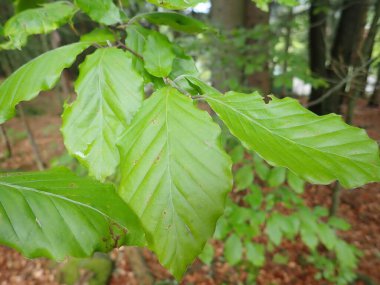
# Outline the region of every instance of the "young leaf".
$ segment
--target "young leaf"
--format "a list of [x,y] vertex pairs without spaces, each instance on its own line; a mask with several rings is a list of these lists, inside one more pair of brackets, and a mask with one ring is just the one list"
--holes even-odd
[[208,114],[195,108],[191,100],[172,88],[167,87],[157,91],[145,102],[119,143],[121,162],[121,179],[119,193],[139,216],[145,228],[152,236],[148,246],[156,252],[161,263],[171,271],[176,278],[180,278],[188,266],[201,252],[206,242],[214,233],[216,221],[223,213],[226,195],[231,190],[232,184],[230,159],[221,148],[219,140],[220,130]]
[[288,171],[287,180],[287,181],[289,185],[296,193],[301,194],[304,192],[305,182],[291,171]]
[[200,21],[196,19],[182,14],[171,12],[153,12],[151,13],[146,13],[141,15],[140,17],[145,19],[149,22],[153,24],[160,25],[165,25],[169,26],[175,30],[190,33],[201,33],[209,29],[207,25]]
[[257,152],[271,164],[286,167],[307,181],[317,184],[328,184],[338,179],[344,187],[349,188],[357,187],[367,183],[380,180],[380,162],[379,151],[377,143],[369,138],[364,130],[347,125],[339,116],[332,114],[320,117],[304,108],[295,100],[290,98],[278,99],[272,96],[270,101],[267,105],[258,93],[246,94],[230,92],[223,96],[211,92],[206,97],[207,101],[236,137],[243,141],[246,146]]
[[200,3],[206,2],[206,0],[148,0],[148,2],[152,3],[159,6],[163,7],[167,9],[176,9],[174,10],[185,9],[191,7],[193,7]]
[[148,72],[154,76],[159,77],[167,77],[171,73],[174,59],[175,59],[175,55],[172,49],[172,46],[166,37],[158,32],[155,32],[150,34],[147,38],[142,56],[143,56],[145,68]]
[[114,4],[112,0],[75,0],[75,4],[83,11],[90,16],[91,19],[97,22],[107,25],[112,25],[117,23],[121,21],[119,8]]
[[276,245],[279,246],[282,240],[283,233],[282,232],[282,222],[280,214],[274,213],[268,220],[266,225],[265,232],[268,236],[271,242],[272,242]]
[[237,190],[243,190],[249,187],[253,182],[254,176],[252,167],[248,165],[246,165],[237,170],[235,174],[235,178],[234,179]]
[[0,49],[19,49],[26,44],[28,35],[48,33],[55,30],[64,24],[68,22],[75,13],[76,9],[73,5],[66,1],[57,1],[57,2],[45,4],[42,7],[33,9],[29,9],[19,13],[14,16],[7,21],[4,27],[4,36],[9,38],[9,42],[0,45]]
[[89,173],[98,179],[103,180],[114,173],[119,161],[119,155],[116,145],[116,141],[120,134],[125,130],[140,107],[143,99],[143,78],[134,71],[130,54],[116,48],[103,48],[88,56],[85,61],[80,67],[80,75],[76,82],[75,87],[78,97],[73,104],[65,106],[62,130],[65,144],[70,154],[74,156],[89,168]]
[[260,244],[253,243],[247,242],[245,248],[246,246],[246,256],[248,261],[253,265],[257,267],[262,267],[265,263],[265,249],[264,245]]
[[243,247],[242,243],[240,239],[236,234],[232,234],[227,240],[225,244],[224,251],[224,255],[228,263],[233,266],[241,262],[243,253]]
[[14,107],[20,102],[30,100],[37,96],[40,91],[45,91],[53,88],[58,80],[63,69],[69,67],[75,60],[78,54],[88,47],[89,43],[75,43],[48,52],[43,54],[24,65],[7,78],[0,86],[0,124],[14,116]]
[[101,44],[106,44],[107,42],[111,42],[111,43],[117,40],[117,38],[116,34],[112,33],[110,30],[102,28],[96,28],[90,32],[82,36],[81,35],[80,41],[83,42],[89,42]]
[[247,203],[248,202],[251,207],[256,210],[256,209],[260,209],[261,206],[263,201],[263,195],[262,191],[259,186],[255,185],[251,185],[250,189],[251,193],[251,194],[245,196],[244,199]]
[[202,252],[199,256],[202,262],[208,265],[210,265],[212,263],[214,256],[214,250],[213,246],[209,243],[206,243],[206,244]]
[[284,183],[286,179],[286,169],[282,167],[275,167],[272,169],[271,170],[267,179],[268,185],[271,187],[277,187]]
[[134,213],[116,193],[112,185],[108,184],[102,184],[88,178],[79,177],[65,169],[56,169],[44,172],[28,173],[16,173],[0,174],[0,243],[15,248],[28,258],[45,257],[61,260],[67,256],[84,257],[90,256],[96,251],[109,252],[112,248],[127,244],[134,245],[144,245],[144,233],[141,225],[137,217]]

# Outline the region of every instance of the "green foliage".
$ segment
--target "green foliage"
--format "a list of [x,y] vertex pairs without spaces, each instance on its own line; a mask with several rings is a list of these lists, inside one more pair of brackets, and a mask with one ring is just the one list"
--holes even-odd
[[223,207],[226,195],[231,186],[230,163],[228,158],[223,152],[218,142],[219,130],[218,126],[214,124],[207,113],[196,109],[189,98],[185,97],[174,88],[166,87],[156,92],[146,101],[119,143],[121,162],[121,179],[119,193],[135,211],[140,218],[147,232],[151,234],[152,238],[149,242],[149,247],[155,251],[161,263],[167,267],[178,278],[182,275],[188,265],[201,253],[205,243],[212,234],[216,221],[223,212]]
[[37,96],[39,92],[48,90],[54,87],[60,76],[63,69],[69,67],[74,61],[79,53],[80,53],[90,45],[87,43],[76,43],[47,52],[34,59],[23,66],[6,79],[0,86],[0,123],[2,123],[14,116],[14,109],[16,105],[22,101],[30,100]]
[[[91,175],[102,181],[107,177],[114,174],[119,162],[119,155],[114,141],[125,130],[140,107],[143,99],[143,78],[133,69],[131,55],[115,48],[104,48],[96,51],[87,57],[85,62],[80,67],[80,77],[76,80],[75,88],[78,98],[73,104],[65,106],[62,130],[65,144],[69,152],[84,164],[88,168]],[[123,78],[128,78],[128,81]]]
[[67,170],[63,169],[57,169],[44,172],[32,173],[13,173],[0,175],[0,215],[2,223],[0,225],[0,243],[17,249],[24,255],[30,258],[44,256],[59,260],[63,260],[67,256],[85,257],[92,255],[94,251],[108,251],[114,247],[126,244],[144,245],[144,234],[140,222],[134,213],[116,193],[113,187],[108,184],[102,184],[91,179],[77,177]]
[[48,33],[55,30],[62,25],[68,22],[75,13],[76,9],[73,5],[65,1],[58,1],[51,3],[45,4],[40,8],[29,9],[17,14],[7,21],[4,27],[4,36],[10,39],[9,41],[0,45],[0,49],[19,49],[25,45],[27,41],[27,37],[30,35]]
[[82,10],[89,15],[91,19],[100,23],[107,25],[111,25],[117,23],[121,21],[120,14],[119,10],[112,0],[75,0],[75,4]]
[[[215,236],[225,241],[225,258],[231,265],[248,263],[252,268],[264,265],[268,249],[299,236],[308,247],[317,263],[326,262],[315,254],[320,244],[335,254],[338,270],[326,272],[326,278],[342,278],[350,281],[359,256],[355,249],[338,238],[334,229],[346,229],[350,226],[339,218],[322,222],[327,213],[324,208],[309,209],[297,194],[303,191],[304,181],[327,184],[337,179],[346,187],[354,187],[380,180],[380,159],[376,142],[370,140],[364,131],[348,126],[335,115],[319,117],[308,111],[293,99],[262,98],[258,93],[246,94],[231,92],[223,95],[199,79],[194,60],[178,45],[156,30],[143,28],[136,20],[142,19],[159,26],[166,25],[176,30],[194,33],[207,30],[206,25],[182,15],[168,12],[144,14],[126,21],[112,0],[75,0],[76,6],[102,25],[111,25],[82,36],[81,41],[45,53],[20,68],[0,85],[0,124],[11,118],[18,103],[33,99],[39,92],[53,88],[63,69],[72,65],[78,55],[91,45],[93,53],[85,55],[75,84],[76,100],[65,107],[62,130],[66,149],[89,170],[89,174],[101,181],[114,174],[119,196],[115,194],[112,186],[84,178],[79,178],[67,171],[52,171],[39,173],[2,175],[0,179],[1,203],[0,243],[17,248],[28,257],[43,256],[61,259],[67,255],[88,256],[95,250],[105,251],[124,244],[146,245],[156,253],[160,261],[178,280],[199,253],[207,263],[212,262],[213,249],[205,243],[212,237],[218,219],[225,212],[216,229]],[[2,48],[19,48],[25,44],[28,35],[51,32],[70,20],[78,9],[69,3],[59,1],[19,13],[6,23],[3,34],[10,39]],[[231,161],[221,146],[220,129],[208,113],[197,108],[197,100],[207,102],[235,136],[248,148],[258,153],[246,155],[242,147],[235,147],[231,154],[233,161],[240,164],[234,174],[236,189],[248,192],[239,206],[225,199],[232,186]],[[150,0],[163,8],[184,9],[205,1],[193,0]],[[252,243],[252,239],[265,233],[270,241],[267,248],[262,244]],[[255,70],[255,64],[240,58],[237,62],[248,71]],[[260,186],[251,184],[258,178],[264,180],[271,191],[265,192]],[[245,47],[247,38],[233,38],[236,45]],[[264,28],[249,33],[251,37],[266,33]],[[277,209],[278,203],[290,211],[286,216]],[[277,262],[284,262],[287,256],[276,255]],[[271,168],[262,158],[279,167]],[[256,61],[266,60],[257,56]],[[58,231],[55,224],[62,224]]]

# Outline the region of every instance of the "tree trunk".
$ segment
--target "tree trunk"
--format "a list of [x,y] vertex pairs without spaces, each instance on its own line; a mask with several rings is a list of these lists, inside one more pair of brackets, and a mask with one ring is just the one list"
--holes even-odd
[[[326,46],[327,16],[327,9],[324,9],[329,5],[328,0],[312,0],[309,12],[309,53],[310,69],[314,75],[320,77],[325,78],[327,75],[326,64],[327,50]],[[312,102],[320,98],[325,92],[324,88],[318,87],[320,88],[313,88],[310,98]],[[309,109],[317,114],[323,114],[322,102],[311,107]]]
[[[269,13],[261,10],[250,0],[245,0],[244,19],[244,25],[246,29],[251,29],[259,25],[269,25]],[[268,61],[266,61],[261,71],[251,74],[247,76],[247,86],[256,89],[260,90],[264,94],[269,94],[271,91],[271,85],[270,74],[269,70]],[[268,41],[264,38],[258,42],[253,41],[246,44],[256,45],[260,45],[261,49],[261,52],[269,52]],[[265,55],[269,60],[269,53]],[[252,54],[251,56],[256,56],[258,55]]]
[[[359,58],[361,45],[363,42],[363,37],[369,3],[368,0],[355,1],[349,0],[344,0],[343,5],[343,9],[337,30],[331,54],[331,63],[328,69],[328,77],[330,82],[337,83],[348,76],[349,76],[349,69],[353,67],[357,61],[355,58]],[[349,92],[349,88],[344,88],[335,92],[323,102],[323,113],[340,113],[340,107],[344,98]]]
[[[214,49],[216,53],[214,56],[216,61],[212,68],[212,76],[213,86],[222,91],[227,91],[227,81],[232,78],[237,78],[238,83],[242,81],[242,71],[238,69],[235,63],[231,61],[223,62],[223,59],[235,54],[238,58],[240,55],[239,50],[236,50],[231,44],[221,44],[217,38]],[[243,26],[244,4],[244,0],[235,0],[232,4],[231,0],[212,0],[211,20],[215,26],[223,32],[228,32],[232,30]]]

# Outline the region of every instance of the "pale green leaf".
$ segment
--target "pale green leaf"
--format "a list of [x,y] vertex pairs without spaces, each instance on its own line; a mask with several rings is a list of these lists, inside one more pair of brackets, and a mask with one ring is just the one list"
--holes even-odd
[[334,216],[330,218],[329,217],[328,224],[331,226],[337,229],[345,231],[349,230],[351,227],[351,225],[346,221],[342,219],[335,216]]
[[268,220],[266,224],[265,231],[265,232],[268,236],[271,242],[278,246],[279,246],[282,240],[283,233],[282,232],[282,225],[280,216],[276,213],[273,213]]
[[116,142],[120,134],[125,130],[140,107],[143,99],[143,78],[134,71],[130,54],[116,48],[105,48],[97,50],[94,54],[87,56],[86,60],[80,67],[80,74],[75,84],[75,89],[78,95],[77,101],[70,105],[66,105],[64,110],[62,132],[64,136],[64,141],[69,153],[81,161],[89,170],[90,174],[98,179],[103,180],[114,173],[119,161],[119,154],[116,146]]
[[61,260],[67,256],[86,257],[90,256],[96,251],[102,251],[107,252],[114,248],[125,244],[136,245],[144,245],[144,233],[140,222],[135,214],[117,194],[111,184],[102,184],[91,179],[79,177],[65,169],[56,169],[44,172],[28,173],[16,173],[0,174],[0,244],[15,248],[28,258],[45,257]]
[[0,124],[14,116],[15,111],[14,110],[15,106],[22,101],[27,101],[36,97],[40,91],[45,91],[53,88],[58,80],[63,69],[69,67],[75,60],[78,54],[79,54],[90,45],[87,43],[75,43],[48,52],[43,54],[24,65],[7,78],[0,86]]
[[380,180],[380,162],[379,151],[377,143],[369,138],[364,130],[347,125],[339,116],[332,114],[320,117],[301,106],[296,100],[290,98],[278,99],[273,96],[267,105],[258,93],[246,94],[230,92],[223,96],[212,92],[207,95],[206,99],[214,110],[229,128],[232,133],[242,141],[248,147],[257,152],[271,164],[286,167],[307,181],[317,184],[328,184],[338,179],[344,187],[349,188],[357,187],[367,183]]
[[75,0],[75,4],[83,11],[88,14],[91,19],[95,21],[106,25],[110,25],[115,24],[121,21],[119,8],[114,4],[112,0]]
[[214,250],[213,246],[209,243],[206,243],[206,244],[202,252],[199,256],[202,262],[208,265],[210,265],[212,263],[214,256]]
[[337,238],[334,231],[326,224],[324,223],[319,223],[318,226],[318,234],[321,241],[326,247],[328,250],[332,250],[336,244]]
[[246,256],[248,261],[252,264],[257,267],[261,267],[264,266],[266,258],[265,257],[265,249],[264,245],[260,244],[252,243],[248,242],[250,243],[246,243]]
[[172,46],[168,39],[163,35],[157,32],[152,32],[147,38],[144,49],[142,55],[144,59],[144,64],[145,68],[148,72],[154,76],[159,77],[167,77],[171,73],[173,66],[173,62],[175,58],[175,55],[173,51]]
[[190,33],[200,33],[205,31],[209,29],[207,25],[200,21],[196,19],[182,14],[171,12],[153,12],[149,13],[141,14],[140,17],[145,19],[149,22],[153,24],[160,25],[165,25],[169,26],[173,29],[179,31]]
[[157,91],[145,102],[128,129],[119,144],[121,160],[121,180],[119,193],[135,211],[140,218],[147,232],[151,234],[152,238],[149,242],[150,248],[155,251],[161,263],[171,271],[176,278],[181,277],[187,267],[201,252],[206,242],[214,233],[216,221],[223,213],[226,195],[231,190],[232,184],[230,159],[221,148],[219,139],[220,129],[211,119],[208,113],[195,108],[191,99],[183,95],[173,88],[167,87]]
[[29,9],[19,13],[14,16],[7,21],[4,27],[4,36],[10,39],[8,42],[0,45],[0,49],[19,49],[26,44],[28,35],[41,34],[45,34],[55,30],[64,24],[68,22],[75,13],[76,9],[73,5],[66,1],[59,1],[46,4],[39,8]]
[[242,167],[237,170],[234,176],[234,180],[236,187],[237,190],[243,190],[249,187],[253,182],[254,176],[252,167],[248,165]]
[[159,6],[163,7],[167,9],[177,9],[175,10],[184,9],[196,6],[197,4],[206,2],[208,0],[148,0],[148,2],[152,3]]
[[228,263],[233,266],[233,265],[237,265],[238,263],[242,261],[243,250],[243,246],[241,241],[239,237],[237,235],[233,234],[226,240],[226,242],[224,248],[224,255]]
[[116,41],[117,39],[117,35],[113,33],[108,29],[104,28],[97,28],[86,34],[82,36],[81,35],[80,41],[83,42],[89,42],[101,44],[107,44],[108,42],[112,43]]
[[288,171],[287,180],[287,181],[289,185],[296,193],[301,194],[304,192],[305,182],[291,171]]
[[271,187],[277,187],[284,183],[286,179],[286,169],[281,167],[274,167],[274,168],[270,170],[269,175],[267,179],[268,185]]

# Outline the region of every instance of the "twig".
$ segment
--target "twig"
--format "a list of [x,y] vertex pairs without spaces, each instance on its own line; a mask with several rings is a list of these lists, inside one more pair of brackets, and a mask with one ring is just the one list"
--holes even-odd
[[0,135],[2,136],[4,145],[6,146],[7,152],[4,158],[7,158],[5,159],[12,157],[12,150],[10,141],[5,128],[4,125],[0,125]]
[[24,112],[23,108],[21,104],[18,105],[18,110],[22,120],[25,128],[27,132],[28,138],[31,145],[35,160],[36,163],[39,170],[44,170],[45,168],[39,148],[36,142],[33,134],[31,129]]

